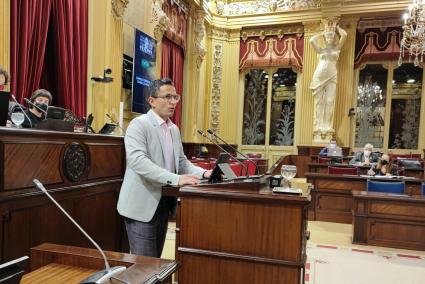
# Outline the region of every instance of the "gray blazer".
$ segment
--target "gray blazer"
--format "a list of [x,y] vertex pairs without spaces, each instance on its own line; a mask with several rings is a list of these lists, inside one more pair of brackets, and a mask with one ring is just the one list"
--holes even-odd
[[151,109],[147,114],[144,114],[132,120],[127,129],[124,141],[126,152],[126,170],[118,201],[117,209],[120,215],[136,220],[144,222],[149,222],[152,218],[156,210],[162,194],[162,186],[167,185],[178,185],[179,178],[179,174],[186,174],[191,173],[201,177],[205,170],[192,164],[184,154],[179,129],[174,124],[171,129],[175,159],[176,174],[164,169],[165,160],[164,159],[163,149],[165,148],[163,131],[158,123],[154,113]]

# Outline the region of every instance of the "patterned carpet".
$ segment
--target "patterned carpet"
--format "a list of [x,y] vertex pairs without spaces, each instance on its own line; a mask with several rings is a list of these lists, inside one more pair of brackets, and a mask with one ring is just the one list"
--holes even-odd
[[364,248],[314,244],[310,242],[307,247],[307,253],[308,257],[307,261],[305,278],[306,284],[379,284],[383,283],[388,284],[421,284],[425,283],[425,255],[405,253],[394,252],[382,250],[374,250],[369,247]]

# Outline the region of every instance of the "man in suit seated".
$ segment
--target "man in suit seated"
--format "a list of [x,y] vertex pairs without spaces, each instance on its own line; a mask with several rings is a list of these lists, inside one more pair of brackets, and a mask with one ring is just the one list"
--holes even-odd
[[163,185],[179,186],[199,183],[200,177],[209,178],[212,171],[195,166],[189,162],[184,154],[179,129],[170,121],[180,97],[176,92],[173,82],[169,79],[154,80],[149,87],[148,102],[151,108],[148,112],[132,120],[127,129],[125,137],[126,160],[127,164],[124,180],[121,189],[117,207],[118,211],[124,218],[130,246],[131,254],[160,257],[165,240],[169,214],[175,210],[176,204],[176,198],[162,196],[162,189]]
[[373,150],[373,145],[369,143],[367,143],[364,147],[364,151],[362,152],[356,152],[354,157],[350,160],[349,164],[352,165],[369,165],[372,163],[377,163],[379,159],[380,155],[378,153],[374,153]]

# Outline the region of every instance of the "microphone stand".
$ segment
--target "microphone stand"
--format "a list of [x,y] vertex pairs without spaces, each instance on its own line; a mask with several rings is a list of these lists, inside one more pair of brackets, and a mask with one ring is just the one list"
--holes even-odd
[[232,146],[228,144],[225,140],[218,136],[215,132],[210,129],[208,129],[207,132],[217,138],[221,141],[227,146],[229,147],[237,153],[244,157],[247,160],[255,166],[255,173],[257,176],[258,172],[258,169],[257,164],[253,161],[246,155],[242,153]]
[[246,173],[246,178],[249,179],[249,177],[248,168],[240,161],[229,152],[222,147],[217,143],[214,141],[209,137],[208,137],[204,131],[197,129],[197,132],[202,136],[206,138],[220,149],[231,157],[235,159],[244,169]]
[[40,181],[35,178],[33,181],[37,188],[41,190],[65,215],[90,241],[96,248],[101,254],[104,260],[105,264],[105,269],[94,274],[90,276],[84,280],[80,282],[80,284],[99,283],[103,283],[108,280],[113,276],[120,273],[127,268],[123,266],[116,266],[111,268],[103,251],[99,246],[80,226],[62,207],[48,192]]
[[16,97],[12,94],[11,93],[11,97],[18,106],[24,115],[28,120],[32,129],[32,126],[33,128],[32,123],[30,119],[23,109],[21,105],[16,99]]

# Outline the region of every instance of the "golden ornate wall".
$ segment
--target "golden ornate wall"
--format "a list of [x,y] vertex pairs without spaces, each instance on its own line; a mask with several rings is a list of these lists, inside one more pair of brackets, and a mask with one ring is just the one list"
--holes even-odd
[[[10,14],[9,12],[10,8],[9,1],[11,0],[0,0],[0,66],[10,73],[10,22],[9,18]],[[4,89],[6,90],[10,90],[10,84]]]

